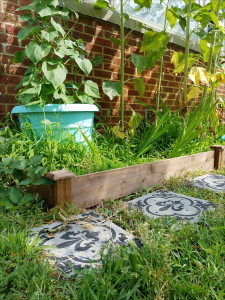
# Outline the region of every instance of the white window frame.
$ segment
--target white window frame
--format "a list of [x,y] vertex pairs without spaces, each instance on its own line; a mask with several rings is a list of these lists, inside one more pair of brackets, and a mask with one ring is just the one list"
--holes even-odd
[[[64,0],[64,5],[65,5],[84,15],[96,18],[113,23],[119,25],[120,21],[118,15],[115,13],[106,9],[94,9],[93,4],[96,0],[84,0],[78,5],[72,0]],[[147,28],[152,29],[158,31],[162,31],[162,27],[156,24],[135,16],[130,15],[130,19],[125,23],[125,27],[132,30],[135,28],[136,31],[144,33],[146,31],[138,26],[138,23],[143,23]],[[168,33],[170,37],[170,42],[180,46],[184,47],[185,43],[184,42],[184,36],[178,33],[168,30]],[[199,51],[199,43],[195,40],[190,40],[190,49],[197,51]],[[111,0],[109,1],[115,1]]]

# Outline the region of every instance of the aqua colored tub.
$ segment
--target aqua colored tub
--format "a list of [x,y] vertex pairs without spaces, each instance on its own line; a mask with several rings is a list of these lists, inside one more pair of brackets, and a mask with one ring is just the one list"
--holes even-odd
[[12,114],[18,114],[18,118],[22,129],[25,130],[27,121],[32,127],[32,128],[39,138],[46,135],[46,129],[48,130],[50,127],[54,135],[58,139],[62,140],[69,135],[74,135],[77,142],[84,142],[84,138],[82,132],[90,141],[92,137],[92,130],[94,123],[94,113],[99,111],[98,106],[91,104],[48,104],[42,107],[38,105],[22,106],[15,106],[12,110]]

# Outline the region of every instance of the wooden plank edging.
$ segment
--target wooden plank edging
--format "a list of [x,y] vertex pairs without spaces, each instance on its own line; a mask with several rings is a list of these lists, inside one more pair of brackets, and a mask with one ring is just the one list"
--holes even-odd
[[74,173],[67,170],[61,170],[47,173],[45,176],[55,182],[54,186],[44,188],[40,186],[40,194],[45,199],[53,206],[67,203],[82,208],[88,208],[100,204],[105,201],[122,197],[134,192],[145,186],[150,186],[164,181],[172,177],[184,175],[187,171],[193,171],[197,169],[201,169],[207,172],[212,171],[224,165],[225,157],[225,146],[215,145],[211,147],[212,151],[205,152],[186,156],[173,158],[132,166],[83,175],[77,176]]

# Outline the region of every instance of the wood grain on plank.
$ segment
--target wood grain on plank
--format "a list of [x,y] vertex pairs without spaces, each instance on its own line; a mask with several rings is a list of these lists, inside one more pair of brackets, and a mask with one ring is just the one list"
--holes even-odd
[[78,176],[71,178],[71,189],[72,196],[71,203],[78,207],[86,208],[100,204],[102,201],[106,201],[110,199],[114,199],[125,196],[145,186],[151,186],[157,183],[159,183],[172,177],[184,175],[188,171],[192,171],[198,169],[202,169],[206,171],[212,171],[214,167],[214,151],[210,151],[202,153],[153,162],[145,164],[110,170],[101,172]]

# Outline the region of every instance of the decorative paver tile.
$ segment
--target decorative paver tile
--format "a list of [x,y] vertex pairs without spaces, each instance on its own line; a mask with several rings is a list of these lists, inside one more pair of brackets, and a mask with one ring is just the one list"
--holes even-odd
[[51,246],[46,248],[50,261],[52,261],[70,277],[73,273],[73,269],[82,269],[85,267],[96,267],[101,264],[100,255],[100,249],[110,243],[111,246],[112,244],[119,244],[124,245],[134,238],[133,236],[118,226],[93,212],[88,212],[75,216],[73,221],[71,221],[61,230],[63,223],[59,222],[55,222],[51,224],[47,224],[40,227],[34,228],[32,230],[31,236],[35,236],[38,234],[42,241],[40,245],[44,245]]
[[194,179],[194,186],[197,187],[214,191],[215,192],[225,192],[225,176],[217,174],[207,174],[198,177]]
[[183,219],[192,222],[197,222],[204,211],[209,210],[214,210],[214,205],[208,201],[195,198],[180,194],[175,193],[168,191],[163,190],[159,190],[145,195],[136,199],[129,201],[129,205],[135,205],[146,215],[151,218],[157,218],[163,216],[168,216],[175,217],[179,220]]

